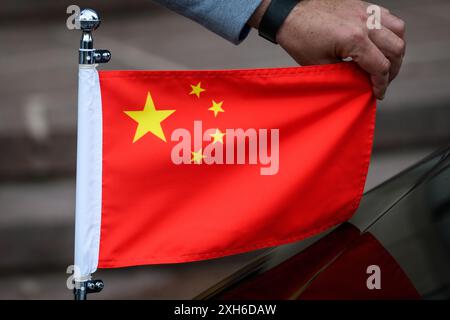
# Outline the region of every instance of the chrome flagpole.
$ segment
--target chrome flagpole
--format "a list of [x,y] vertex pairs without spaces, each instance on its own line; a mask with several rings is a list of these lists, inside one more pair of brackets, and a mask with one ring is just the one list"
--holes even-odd
[[[107,50],[94,49],[92,32],[99,27],[101,21],[97,13],[91,9],[85,9],[80,12],[79,21],[82,33],[79,50],[79,84],[77,151],[77,191],[76,198],[75,251],[74,286],[73,292],[75,300],[87,300],[87,294],[99,292],[104,288],[103,280],[93,280],[90,274],[96,270],[98,255],[98,239],[97,234],[93,235],[89,227],[84,225],[96,216],[90,212],[94,207],[97,215],[100,213],[98,200],[89,196],[90,189],[94,180],[99,180],[97,167],[98,155],[92,154],[95,150],[92,140],[96,140],[101,145],[101,131],[91,128],[87,121],[97,121],[101,115],[101,103],[96,104],[97,110],[92,107],[92,101],[99,101],[99,92],[95,97],[91,93],[92,82],[98,86],[98,76],[94,66],[100,63],[107,63],[111,57],[111,53]],[[97,250],[97,257],[85,253]],[[91,139],[90,135],[97,139]],[[92,173],[97,174],[94,178]],[[93,73],[96,77],[91,76]]]
[[110,61],[111,55],[110,50],[98,49],[94,49],[93,45],[93,41],[92,32],[97,29],[101,25],[101,21],[98,14],[94,10],[90,9],[83,9],[80,13],[79,22],[80,20],[80,27],[82,31],[82,36],[80,41],[79,56],[79,64],[84,65],[89,65],[101,63],[106,63]]

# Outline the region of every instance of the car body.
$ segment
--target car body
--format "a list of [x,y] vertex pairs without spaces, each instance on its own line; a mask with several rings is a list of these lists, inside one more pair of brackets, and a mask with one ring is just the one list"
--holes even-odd
[[[227,278],[201,293],[196,299],[418,299],[450,299],[450,146],[435,152],[420,162],[366,193],[363,197],[358,210],[350,221],[314,237],[292,244],[278,247],[266,252]],[[380,288],[370,288],[376,273],[381,280]]]

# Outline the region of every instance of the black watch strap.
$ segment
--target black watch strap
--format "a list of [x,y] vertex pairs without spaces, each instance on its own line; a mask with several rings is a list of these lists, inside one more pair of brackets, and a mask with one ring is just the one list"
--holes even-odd
[[259,35],[268,40],[276,44],[276,36],[279,29],[289,14],[293,9],[301,0],[272,0],[264,14],[261,20],[259,27]]

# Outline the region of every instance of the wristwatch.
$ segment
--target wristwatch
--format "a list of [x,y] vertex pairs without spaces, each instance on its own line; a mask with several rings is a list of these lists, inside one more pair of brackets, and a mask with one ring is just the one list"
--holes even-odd
[[272,0],[264,14],[261,20],[259,27],[259,35],[264,38],[276,44],[277,44],[276,35],[279,29],[289,14],[293,9],[301,0]]

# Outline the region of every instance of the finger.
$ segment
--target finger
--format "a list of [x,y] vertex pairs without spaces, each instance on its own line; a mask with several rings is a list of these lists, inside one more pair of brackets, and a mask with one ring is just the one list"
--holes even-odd
[[369,37],[372,41],[379,49],[389,60],[391,64],[389,75],[389,81],[392,81],[398,74],[400,70],[402,63],[403,58],[405,51],[405,44],[404,40],[399,37],[394,33],[388,29],[383,26],[382,29],[374,29],[369,31]]
[[403,39],[404,39],[406,30],[405,26],[405,22],[403,20],[391,13],[385,8],[381,7],[381,24],[390,30],[399,37]]
[[354,51],[349,54],[357,64],[371,75],[371,79],[373,88],[374,95],[379,99],[383,99],[389,82],[390,61],[385,56],[369,38],[363,41],[362,41],[358,47],[355,47]]

